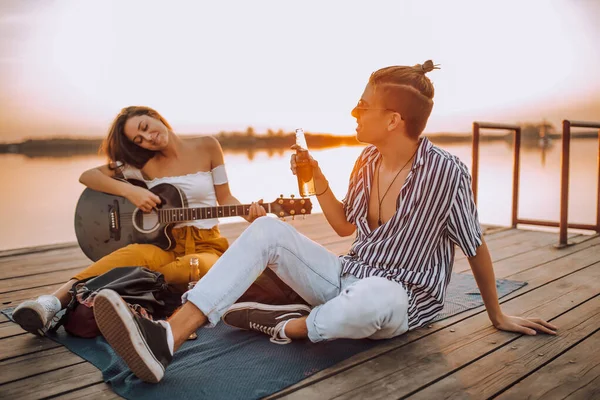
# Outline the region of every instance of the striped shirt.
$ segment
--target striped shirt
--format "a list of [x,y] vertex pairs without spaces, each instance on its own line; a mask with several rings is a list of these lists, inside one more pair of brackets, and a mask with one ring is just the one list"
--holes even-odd
[[412,165],[398,198],[396,212],[389,221],[371,231],[367,221],[368,204],[375,168],[381,155],[375,146],[366,147],[357,160],[351,175],[348,192],[343,202],[347,220],[357,226],[357,236],[347,255],[341,256],[342,274],[348,273],[359,278],[374,276],[384,277],[402,284],[407,291],[409,300],[408,317],[409,330],[431,322],[443,307],[445,294],[451,276],[456,244],[469,257],[475,256],[477,247],[481,246],[481,229],[471,187],[471,178],[467,168],[458,158],[435,146],[426,138],[422,138]]

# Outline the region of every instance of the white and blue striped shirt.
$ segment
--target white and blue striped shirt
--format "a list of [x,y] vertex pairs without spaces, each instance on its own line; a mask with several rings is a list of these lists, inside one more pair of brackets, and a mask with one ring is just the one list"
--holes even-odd
[[398,198],[397,211],[389,221],[371,231],[367,221],[368,206],[375,167],[381,155],[375,146],[367,146],[357,160],[351,175],[348,192],[343,202],[347,220],[357,226],[357,236],[348,254],[341,256],[342,273],[348,273],[360,278],[378,276],[393,280],[403,285],[407,291],[409,299],[408,318],[409,329],[413,329],[433,320],[442,309],[446,290],[451,276],[456,244],[469,257],[475,256],[477,247],[481,246],[481,229],[471,187],[471,178],[467,168],[457,157],[435,146],[426,138],[422,138],[414,160]]

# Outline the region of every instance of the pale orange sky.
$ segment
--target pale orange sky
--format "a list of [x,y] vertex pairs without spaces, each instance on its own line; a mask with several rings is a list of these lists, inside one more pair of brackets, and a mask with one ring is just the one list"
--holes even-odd
[[473,120],[509,122],[549,120],[558,125],[561,119],[600,120],[600,0],[460,1],[308,1],[298,2],[266,1],[151,1],[1,0],[0,5],[0,142],[20,140],[27,137],[104,135],[113,116],[124,106],[141,103],[155,108],[165,116],[179,133],[209,133],[252,126],[259,130],[302,127],[308,131],[353,134],[356,122],[348,114],[358,99],[371,72],[387,65],[410,65],[431,59],[443,68],[429,74],[436,88],[435,107],[426,131],[469,131]]

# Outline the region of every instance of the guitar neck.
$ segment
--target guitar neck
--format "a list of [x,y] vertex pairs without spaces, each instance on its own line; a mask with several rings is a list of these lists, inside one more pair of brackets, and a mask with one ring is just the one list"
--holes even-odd
[[[158,218],[160,223],[166,223],[187,222],[197,220],[248,215],[251,204],[239,204],[237,205],[227,205],[211,207],[181,208],[159,209],[158,212]],[[261,204],[267,213],[271,213],[271,203]]]

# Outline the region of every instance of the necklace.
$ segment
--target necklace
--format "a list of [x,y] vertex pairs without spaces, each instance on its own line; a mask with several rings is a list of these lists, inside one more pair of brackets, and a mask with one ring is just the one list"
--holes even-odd
[[382,203],[385,197],[389,191],[391,187],[401,172],[405,169],[408,164],[413,158],[418,150],[418,146],[417,149],[404,165],[397,173],[392,181],[384,193],[383,197],[380,197],[380,175],[381,161],[378,167],[377,174],[377,180],[378,180],[377,184],[378,206],[378,219],[377,222],[380,227],[383,223],[381,217],[381,209]]

